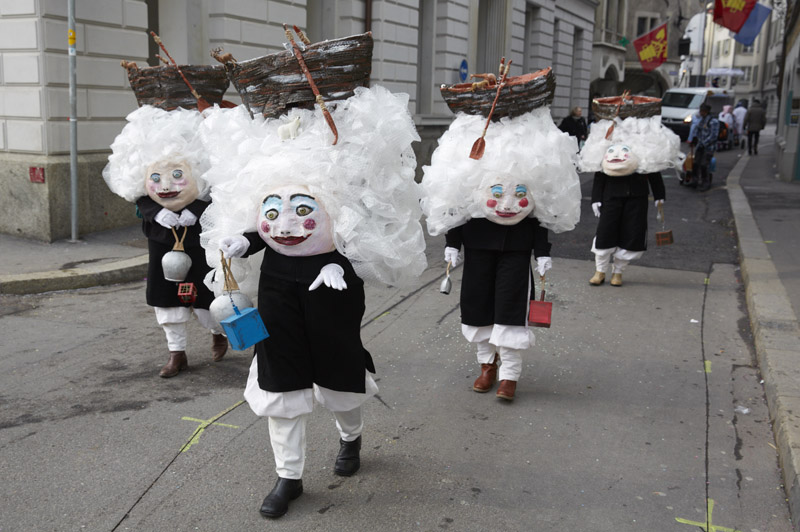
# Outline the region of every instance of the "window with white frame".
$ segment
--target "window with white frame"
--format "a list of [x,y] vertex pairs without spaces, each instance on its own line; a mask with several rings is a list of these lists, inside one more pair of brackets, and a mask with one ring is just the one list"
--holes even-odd
[[722,46],[722,52],[724,56],[726,56],[730,54],[730,49],[731,39],[727,39],[723,41]]
[[650,14],[640,15],[637,14],[636,21],[636,36],[638,37],[643,35],[653,30],[658,24],[658,17],[654,15]]
[[752,72],[752,68],[748,66],[746,67],[742,67],[741,69],[744,73],[744,75],[742,76],[740,81],[744,83],[749,83],[751,79]]

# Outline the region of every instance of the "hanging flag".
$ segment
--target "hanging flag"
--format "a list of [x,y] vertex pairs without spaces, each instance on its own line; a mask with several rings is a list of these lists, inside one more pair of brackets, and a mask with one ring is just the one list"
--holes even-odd
[[752,46],[766,19],[770,16],[772,9],[759,3],[757,3],[744,24],[734,38],[738,42],[746,46]]
[[744,24],[757,2],[757,0],[715,0],[714,9],[714,22],[729,29],[734,32],[738,32]]
[[663,63],[667,58],[667,23],[665,23],[633,41],[633,43],[642,66],[643,72],[649,72],[653,70]]

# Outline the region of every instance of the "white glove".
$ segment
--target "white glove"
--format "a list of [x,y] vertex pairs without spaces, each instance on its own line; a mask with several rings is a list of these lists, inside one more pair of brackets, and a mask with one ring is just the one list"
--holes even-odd
[[344,270],[339,264],[331,263],[322,267],[318,276],[309,287],[309,291],[312,291],[319,287],[323,282],[328,287],[338,290],[342,290],[347,288],[346,282],[344,280]]
[[166,228],[171,228],[179,225],[179,218],[178,214],[166,208],[162,208],[156,215],[153,220],[160,225]]
[[596,202],[591,204],[591,206],[595,216],[600,218],[600,208],[603,204],[600,202]]
[[235,235],[233,236],[225,237],[220,240],[219,249],[222,250],[225,258],[238,258],[243,256],[249,247],[249,242],[247,238],[242,235]]
[[537,257],[537,265],[536,270],[540,276],[544,276],[546,272],[552,268],[552,262],[551,257]]
[[178,226],[191,226],[196,223],[198,219],[192,212],[185,208],[181,213],[178,220]]
[[452,267],[456,267],[459,261],[459,250],[455,248],[451,247],[446,247],[444,251],[444,260],[449,263]]
[[658,205],[663,205],[664,201],[663,199],[657,199],[659,200],[655,200],[654,204],[657,209],[660,206]]

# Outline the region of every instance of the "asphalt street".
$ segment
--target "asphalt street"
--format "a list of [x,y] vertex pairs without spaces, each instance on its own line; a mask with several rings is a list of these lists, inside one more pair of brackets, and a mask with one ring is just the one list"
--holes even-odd
[[[221,362],[211,363],[210,337],[193,322],[188,352],[191,370],[167,381],[156,376],[167,355],[163,334],[145,302],[143,282],[26,296],[0,296],[0,450],[0,529],[4,531],[174,531],[259,530],[648,531],[789,532],[791,526],[760,376],[756,363],[738,268],[730,207],[719,182],[706,194],[690,190],[667,178],[667,227],[675,232],[675,245],[655,248],[652,233],[658,226],[651,208],[650,250],[625,272],[623,288],[587,284],[594,269],[589,250],[595,222],[585,197],[582,222],[574,232],[552,236],[554,263],[546,291],[554,306],[553,327],[536,330],[537,345],[528,353],[514,403],[470,390],[479,369],[472,349],[460,334],[458,299],[461,268],[455,269],[453,294],[441,295],[443,239],[429,239],[430,269],[410,288],[369,287],[362,336],[376,362],[380,395],[366,404],[362,469],[351,479],[338,478],[331,472],[339,440],[331,415],[319,407],[310,418],[304,494],[279,521],[264,520],[257,509],[276,479],[266,425],[241,400],[251,354],[233,351]],[[737,162],[736,152],[719,154],[720,176]],[[584,176],[586,197],[592,176]]]

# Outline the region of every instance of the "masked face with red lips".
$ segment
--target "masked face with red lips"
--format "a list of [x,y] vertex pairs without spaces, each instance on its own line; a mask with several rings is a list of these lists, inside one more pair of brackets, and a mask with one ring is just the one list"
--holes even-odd
[[483,203],[481,204],[482,212],[489,221],[502,225],[515,225],[531,214],[534,207],[534,203],[527,185],[519,183],[512,178],[498,178],[484,190],[489,194],[481,194]]
[[604,173],[610,176],[624,176],[629,175],[635,172],[639,162],[637,157],[632,152],[629,146],[622,144],[617,144],[609,146],[603,158],[601,165]]
[[325,209],[304,186],[284,186],[272,190],[265,198],[261,206],[258,223],[258,231],[260,236],[272,249],[281,254],[289,256],[310,256],[334,251],[333,235],[331,219]]
[[163,207],[177,213],[198,198],[199,192],[197,181],[192,174],[191,167],[184,161],[172,161],[168,160],[154,163],[147,168],[145,185],[148,196]]

